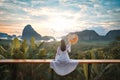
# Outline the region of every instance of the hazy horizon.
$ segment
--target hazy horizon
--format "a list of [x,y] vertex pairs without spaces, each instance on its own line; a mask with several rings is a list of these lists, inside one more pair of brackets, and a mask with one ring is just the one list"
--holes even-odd
[[94,30],[100,35],[105,35],[108,31],[113,30],[120,29],[120,1],[118,0],[51,0],[23,0],[0,0],[0,32],[2,32],[7,33],[11,35],[14,34],[18,35],[22,35],[22,31],[27,24],[31,24],[34,29],[40,34],[43,36],[46,35],[50,36],[59,37],[64,35],[70,32],[80,31],[87,30]]

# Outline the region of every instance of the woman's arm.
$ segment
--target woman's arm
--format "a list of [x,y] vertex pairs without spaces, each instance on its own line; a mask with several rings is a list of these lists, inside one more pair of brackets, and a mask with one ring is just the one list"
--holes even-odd
[[55,55],[55,60],[59,54],[59,47],[58,47]]
[[67,51],[70,52],[71,52],[71,44],[69,44],[71,43],[67,44]]

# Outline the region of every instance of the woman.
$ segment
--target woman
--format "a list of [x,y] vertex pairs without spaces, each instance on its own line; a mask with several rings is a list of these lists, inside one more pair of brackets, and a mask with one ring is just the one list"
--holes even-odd
[[73,60],[69,58],[68,52],[72,51],[71,50],[71,44],[66,45],[64,40],[61,40],[61,44],[60,47],[57,48],[57,52],[55,57],[55,61],[54,61],[50,63],[50,67],[59,75],[63,76],[68,74],[73,71],[76,67],[78,63],[76,60]]
[[56,54],[55,61],[64,62],[68,62],[70,59],[68,55],[68,52],[70,52],[71,46],[69,43],[66,47],[66,45],[64,40],[61,40],[61,46],[57,48],[57,53]]

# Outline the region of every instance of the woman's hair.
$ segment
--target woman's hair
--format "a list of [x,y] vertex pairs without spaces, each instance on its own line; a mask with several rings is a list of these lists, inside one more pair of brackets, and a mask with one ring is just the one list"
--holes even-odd
[[64,51],[66,50],[66,45],[64,40],[61,40],[61,50]]

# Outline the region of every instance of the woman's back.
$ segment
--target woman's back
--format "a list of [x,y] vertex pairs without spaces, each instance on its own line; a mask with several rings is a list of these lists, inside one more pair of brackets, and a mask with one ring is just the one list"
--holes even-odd
[[63,51],[59,48],[61,47],[58,47],[55,59],[57,61],[65,61],[65,62],[70,60],[69,55],[68,57],[67,47],[65,51]]
[[70,53],[71,49],[71,44],[66,45],[68,46],[64,45],[62,46],[57,48],[57,52],[55,58],[55,60],[54,61],[50,63],[50,67],[53,69],[54,69],[55,72],[59,75],[63,76],[68,74],[74,70],[78,64],[79,63],[69,58],[68,54],[68,50]]

